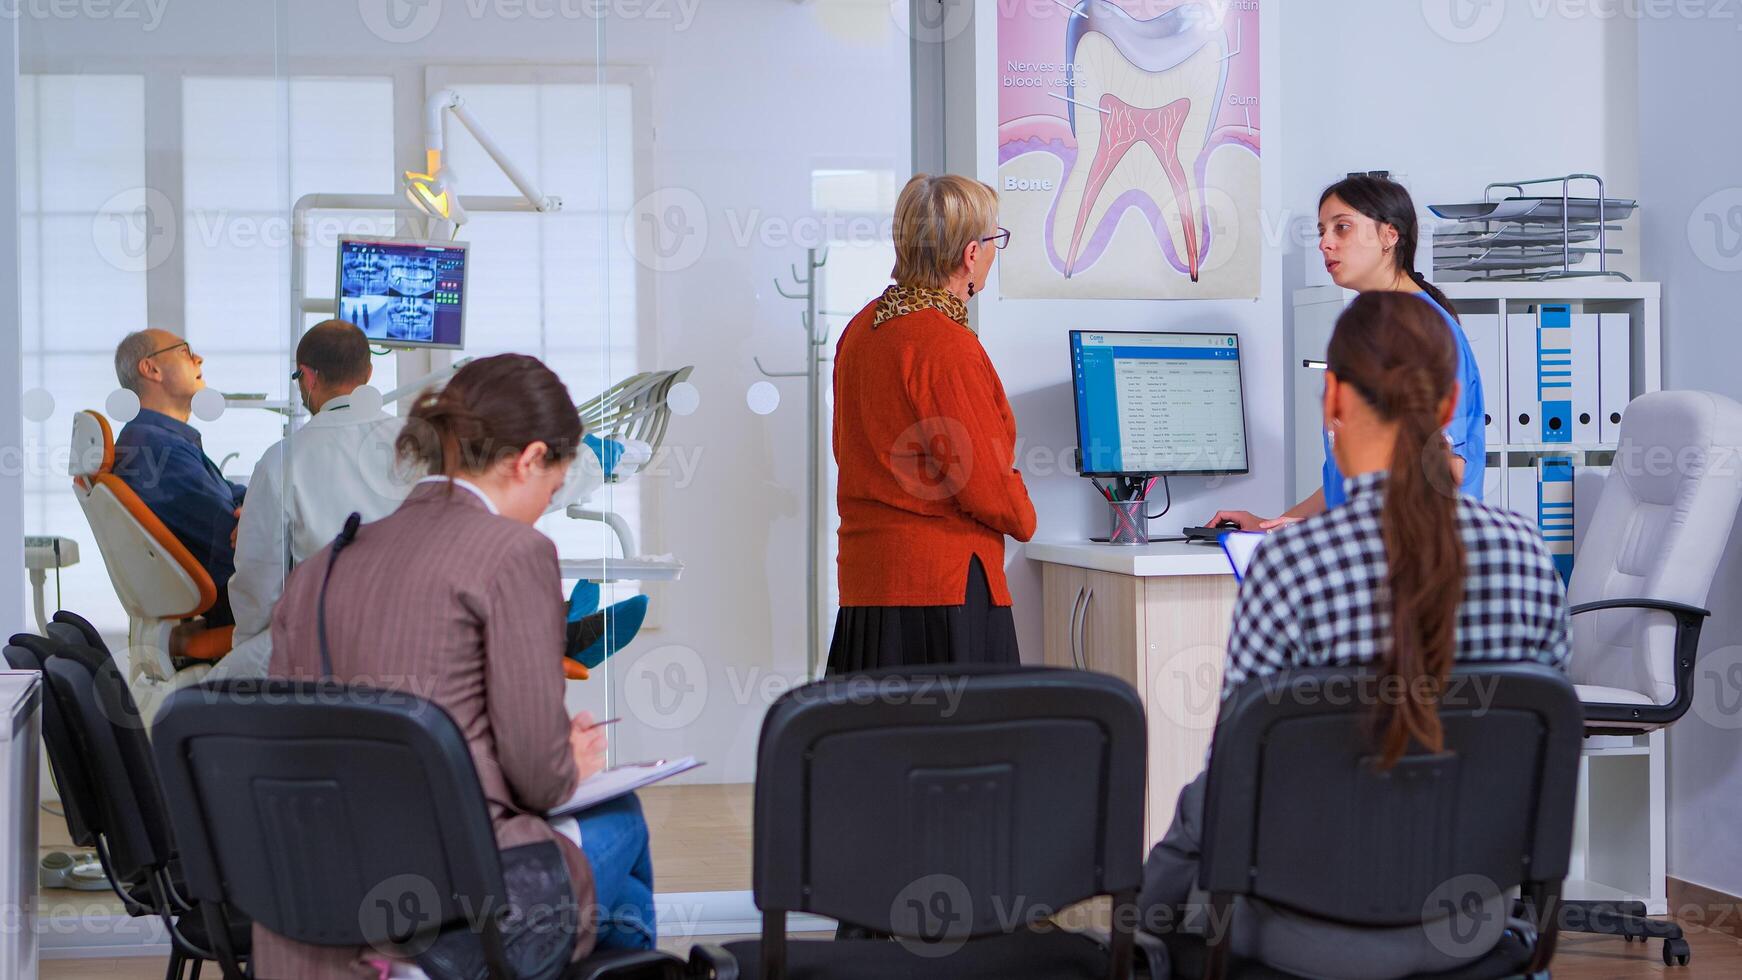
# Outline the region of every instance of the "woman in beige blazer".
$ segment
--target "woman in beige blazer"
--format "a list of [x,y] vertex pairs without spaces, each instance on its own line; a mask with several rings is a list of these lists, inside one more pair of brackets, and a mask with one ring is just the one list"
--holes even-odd
[[[652,869],[640,807],[632,795],[553,824],[543,817],[603,765],[604,736],[585,712],[571,720],[564,709],[564,614],[556,547],[532,525],[546,511],[582,441],[582,427],[561,379],[533,357],[501,355],[466,364],[443,389],[420,397],[397,444],[400,457],[430,473],[393,515],[363,526],[332,568],[325,603],[328,642],[336,680],[419,694],[445,709],[467,739],[501,848],[545,841],[556,842],[569,867],[572,890],[584,913],[576,958],[598,947],[652,947]],[[295,568],[272,619],[272,676],[310,680],[322,675],[316,610],[330,547]],[[255,975],[272,980],[372,975],[366,962],[380,954],[294,944],[257,926],[254,941]]]

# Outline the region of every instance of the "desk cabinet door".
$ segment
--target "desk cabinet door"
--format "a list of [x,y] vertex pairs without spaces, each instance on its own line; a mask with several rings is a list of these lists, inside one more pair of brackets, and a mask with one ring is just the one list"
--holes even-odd
[[1048,563],[1043,566],[1044,631],[1043,664],[1054,667],[1081,668],[1080,633],[1081,615],[1087,592],[1087,571],[1076,567]]
[[1145,642],[1143,623],[1143,579],[1101,571],[1087,571],[1083,609],[1079,617],[1079,646],[1085,666],[1089,669],[1115,675],[1141,691],[1138,661]]

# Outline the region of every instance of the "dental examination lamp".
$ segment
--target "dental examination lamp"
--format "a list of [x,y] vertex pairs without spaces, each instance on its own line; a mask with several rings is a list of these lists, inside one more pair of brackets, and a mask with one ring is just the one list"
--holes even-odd
[[405,171],[402,182],[407,200],[420,212],[432,218],[450,222],[455,231],[469,219],[459,199],[457,176],[444,158],[446,117],[449,112],[464,126],[537,212],[552,212],[562,210],[561,198],[545,196],[505,154],[467,107],[464,98],[452,89],[442,89],[431,96],[425,107],[426,172]]

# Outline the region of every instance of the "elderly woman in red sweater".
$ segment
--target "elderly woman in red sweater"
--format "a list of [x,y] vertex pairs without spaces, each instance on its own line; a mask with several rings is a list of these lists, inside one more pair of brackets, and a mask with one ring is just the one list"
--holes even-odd
[[834,445],[838,468],[840,610],[829,657],[829,674],[891,666],[939,663],[1017,663],[1019,655],[1004,568],[1006,534],[1026,542],[1035,530],[1036,514],[1015,466],[1015,420],[994,366],[969,322],[966,302],[984,286],[997,251],[1008,243],[1009,232],[996,226],[997,196],[992,187],[964,177],[919,175],[899,195],[894,218],[895,284],[853,318],[841,338],[836,355]]

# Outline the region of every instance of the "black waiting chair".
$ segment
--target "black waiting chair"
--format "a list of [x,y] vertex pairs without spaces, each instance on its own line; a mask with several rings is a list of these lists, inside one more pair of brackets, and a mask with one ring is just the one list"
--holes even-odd
[[[762,939],[692,949],[692,972],[699,977],[808,980],[875,978],[1128,978],[1133,976],[1135,899],[1141,873],[1146,734],[1142,708],[1133,690],[1118,678],[1080,670],[908,668],[831,678],[787,692],[770,708],[761,730],[754,807],[754,898],[763,915]],[[1049,915],[1100,894],[1114,896],[1114,932],[1106,943],[1052,927]],[[788,940],[789,912],[816,913],[893,939]]]
[[[369,947],[407,955],[426,948],[441,935],[464,930],[477,938],[476,956],[494,980],[514,980],[503,950],[502,916],[507,907],[502,861],[467,742],[445,710],[414,695],[333,684],[268,680],[183,688],[168,699],[153,728],[153,744],[166,796],[174,810],[188,889],[212,917],[236,907],[269,930],[292,941],[324,946]],[[563,975],[570,980],[668,980],[682,975],[683,961],[655,951],[597,951]],[[221,944],[218,957],[227,980],[245,976]]]
[[[163,805],[145,731],[119,668],[107,653],[73,641],[52,622],[57,638],[15,635],[4,653],[12,667],[41,671],[45,687],[44,738],[74,843],[94,848],[116,894],[130,916],[161,918],[169,935],[171,948],[166,978],[199,977],[202,964],[214,958],[205,918],[197,904],[187,899],[179,875],[168,814]],[[245,958],[249,947],[249,924],[238,919],[233,943]]]
[[[1385,693],[1374,671],[1332,668],[1286,672],[1248,682],[1224,704],[1214,736],[1204,807],[1199,887],[1209,894],[1209,921],[1218,924],[1207,941],[1180,929],[1167,937],[1173,977],[1298,980],[1275,966],[1231,954],[1239,933],[1234,902],[1256,900],[1301,916],[1358,928],[1421,927],[1455,966],[1430,975],[1434,980],[1473,980],[1545,974],[1555,947],[1561,884],[1568,872],[1583,721],[1578,697],[1564,674],[1539,664],[1504,664],[1455,668],[1441,700],[1444,752],[1411,751],[1389,770],[1377,770],[1370,713]],[[1508,894],[1521,887],[1518,919]]]

